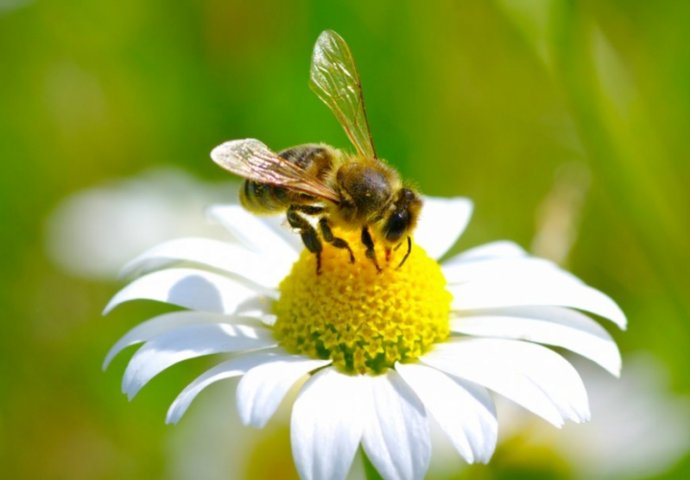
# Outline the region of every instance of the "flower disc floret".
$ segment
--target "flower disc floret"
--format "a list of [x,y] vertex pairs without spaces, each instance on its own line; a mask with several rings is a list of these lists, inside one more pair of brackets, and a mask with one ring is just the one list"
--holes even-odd
[[438,263],[427,255],[422,248],[414,243],[408,259],[401,268],[396,268],[406,252],[405,244],[392,253],[387,262],[379,248],[378,255],[383,270],[379,273],[368,258],[357,236],[339,232],[349,242],[357,259],[353,265],[344,250],[324,245],[321,274],[316,275],[316,257],[307,251],[303,252],[279,287],[280,297],[275,306],[276,320],[275,333],[286,350],[315,358],[332,359],[334,366],[345,372],[378,374],[393,366],[397,362],[411,361],[428,351],[433,344],[445,340],[449,335],[449,319],[451,296],[446,289],[446,282]]

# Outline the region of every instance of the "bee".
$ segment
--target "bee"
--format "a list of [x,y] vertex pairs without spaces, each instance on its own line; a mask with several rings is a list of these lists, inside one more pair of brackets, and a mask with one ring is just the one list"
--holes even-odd
[[246,179],[240,192],[240,203],[248,210],[258,214],[286,213],[288,223],[300,235],[306,248],[316,256],[317,275],[321,270],[322,241],[348,252],[351,264],[356,261],[348,241],[334,235],[332,227],[348,230],[359,230],[366,257],[372,261],[377,271],[382,272],[376,253],[374,238],[383,242],[387,261],[392,250],[406,242],[407,250],[398,267],[404,264],[411,252],[411,239],[422,205],[421,196],[412,188],[403,184],[398,172],[377,157],[366,114],[360,79],[351,51],[343,38],[328,29],[320,34],[314,48],[310,72],[310,87],[335,115],[355,149],[354,155],[323,144],[300,145],[275,153],[257,139],[244,139],[225,142],[211,152],[212,160],[223,168]]

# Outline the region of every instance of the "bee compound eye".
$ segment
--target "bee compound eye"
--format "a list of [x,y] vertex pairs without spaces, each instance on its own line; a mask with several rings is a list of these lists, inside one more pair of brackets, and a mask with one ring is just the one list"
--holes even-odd
[[405,210],[403,211],[396,211],[391,215],[386,223],[384,230],[384,235],[387,240],[391,242],[394,242],[399,240],[407,230],[409,223],[409,213]]

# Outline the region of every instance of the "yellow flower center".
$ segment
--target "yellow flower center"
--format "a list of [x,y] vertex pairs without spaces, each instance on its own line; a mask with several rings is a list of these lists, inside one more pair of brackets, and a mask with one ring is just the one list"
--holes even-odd
[[346,372],[379,374],[397,362],[411,361],[424,353],[435,343],[445,340],[449,334],[449,316],[451,296],[445,289],[446,282],[438,263],[427,255],[423,249],[414,243],[408,259],[400,269],[396,268],[407,251],[405,241],[398,250],[391,252],[388,262],[379,242],[376,253],[383,272],[378,273],[371,260],[365,257],[365,249],[357,235],[339,231],[334,233],[344,238],[353,250],[357,262],[351,265],[347,251],[324,244],[321,273],[316,275],[316,256],[305,250],[293,266],[291,273],[280,283],[280,298],[275,305],[276,321],[275,332],[282,346],[291,352],[313,357],[333,360],[333,365]]

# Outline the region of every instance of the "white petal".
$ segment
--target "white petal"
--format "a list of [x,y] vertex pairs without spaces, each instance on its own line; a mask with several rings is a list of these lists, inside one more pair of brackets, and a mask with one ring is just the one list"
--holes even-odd
[[200,392],[210,385],[221,380],[241,376],[249,370],[257,366],[274,360],[278,358],[276,350],[270,349],[253,352],[233,358],[222,363],[207,371],[196,379],[183,390],[174,401],[167,412],[166,423],[177,423],[186,411],[192,402]]
[[451,284],[457,284],[475,281],[491,281],[498,278],[504,281],[509,278],[518,281],[533,278],[556,278],[562,280],[570,280],[581,283],[578,278],[562,269],[552,262],[547,260],[534,257],[517,257],[519,258],[478,260],[449,263],[444,263],[442,269],[447,282]]
[[268,254],[283,258],[297,259],[297,254],[303,248],[298,234],[294,233],[290,228],[285,225],[285,215],[267,216],[260,217],[247,211],[238,205],[215,205],[208,210],[208,215],[226,228],[240,243],[253,250],[262,254]]
[[277,295],[266,291],[258,292],[256,287],[252,288],[238,279],[232,279],[215,273],[187,268],[173,268],[151,273],[138,278],[122,289],[114,296],[102,312],[106,314],[118,305],[128,301],[144,299],[168,303],[194,310],[228,314],[234,313],[237,307],[247,300],[254,297],[259,293]]
[[332,362],[328,360],[316,360],[297,355],[287,355],[270,363],[256,367],[244,375],[237,388],[237,402],[239,414],[244,424],[260,428],[264,426],[275,412],[284,397],[290,389],[298,380],[309,372]]
[[296,467],[302,479],[309,480],[331,479],[336,480],[346,478],[362,436],[363,423],[367,411],[365,399],[369,393],[368,383],[363,376],[342,375],[332,368],[327,368],[317,373],[309,379],[301,391],[293,407],[291,422],[291,444]]
[[239,275],[265,287],[272,288],[276,286],[289,271],[292,262],[287,257],[269,256],[262,256],[236,244],[201,238],[183,238],[166,242],[150,249],[129,262],[122,270],[122,276],[128,277],[160,269],[181,262],[189,262]]
[[498,258],[518,258],[527,255],[527,252],[521,247],[513,242],[504,240],[493,242],[472,248],[465,251],[443,262],[445,266],[459,262],[480,261]]
[[256,294],[241,302],[235,309],[234,314],[243,315],[259,318],[266,324],[270,326],[275,323],[274,314],[272,314],[272,306],[275,300],[275,295],[270,295]]
[[493,454],[496,444],[498,427],[494,404],[486,389],[458,379],[454,379],[439,371],[419,364],[397,364],[396,369],[421,400],[463,458],[469,463],[480,462],[487,463]]
[[238,323],[253,326],[257,326],[260,319],[255,319],[250,317],[225,315],[202,312],[186,311],[179,311],[160,315],[142,323],[136,326],[119,339],[107,354],[102,369],[106,369],[114,357],[124,349],[129,346],[147,341],[157,336],[186,325],[212,324],[227,323]]
[[616,376],[620,373],[621,357],[616,343],[603,327],[589,317],[574,310],[556,307],[514,307],[511,308],[470,312],[451,321],[451,330],[468,335],[517,339],[563,347],[592,360]]
[[122,389],[130,399],[150,380],[164,370],[175,364],[185,360],[215,353],[232,352],[265,348],[273,346],[277,343],[268,330],[242,325],[216,324],[192,325],[183,326],[158,336],[145,344],[134,354],[127,367],[123,378]]
[[462,197],[448,198],[424,197],[424,203],[414,235],[416,242],[425,249],[431,258],[438,259],[452,247],[465,229],[471,217],[473,206],[471,200]]
[[561,427],[564,418],[579,422],[589,419],[589,408],[586,392],[577,371],[558,354],[542,346],[525,342],[497,339],[464,339],[440,344],[431,352],[420,358],[420,361],[452,375],[480,384],[510,399],[555,425]]
[[573,308],[590,312],[612,321],[621,328],[625,328],[626,322],[625,315],[614,301],[600,291],[583,284],[561,276],[544,275],[527,278],[521,280],[512,278],[504,280],[500,278],[489,280],[484,280],[457,285],[449,285],[448,289],[453,295],[452,309],[458,311],[519,306],[559,306]]
[[383,479],[420,479],[424,477],[428,468],[431,450],[428,420],[424,407],[419,399],[395,370],[388,373],[370,378],[371,406],[370,418],[365,422],[362,443],[368,457]]

